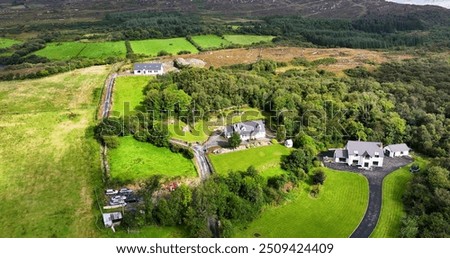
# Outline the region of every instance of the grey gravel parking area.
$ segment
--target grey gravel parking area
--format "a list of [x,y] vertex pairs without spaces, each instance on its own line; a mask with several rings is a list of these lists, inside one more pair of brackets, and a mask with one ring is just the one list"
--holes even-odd
[[365,238],[369,237],[375,228],[380,215],[382,202],[382,183],[385,177],[390,173],[414,161],[409,157],[399,157],[395,158],[385,157],[382,168],[374,168],[371,170],[360,169],[356,167],[349,166],[346,164],[330,162],[324,163],[326,167],[336,170],[353,172],[362,174],[368,179],[369,187],[369,204],[363,219],[359,225],[350,237],[353,238]]

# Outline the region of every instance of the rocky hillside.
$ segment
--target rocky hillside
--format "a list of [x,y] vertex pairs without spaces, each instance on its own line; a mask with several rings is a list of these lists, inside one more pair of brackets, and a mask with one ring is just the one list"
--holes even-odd
[[296,14],[308,17],[339,18],[353,19],[368,15],[402,14],[402,15],[427,13],[434,17],[450,17],[450,10],[441,7],[431,6],[404,5],[382,0],[162,0],[45,0],[0,0],[0,19],[17,22],[31,20],[87,18],[101,18],[105,13],[123,11],[137,11],[150,10],[191,12],[223,17],[237,17],[250,18],[277,15],[292,15]]

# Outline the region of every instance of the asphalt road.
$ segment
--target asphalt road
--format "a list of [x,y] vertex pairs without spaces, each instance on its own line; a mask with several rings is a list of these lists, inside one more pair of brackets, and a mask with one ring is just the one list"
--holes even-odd
[[106,90],[105,101],[104,99],[103,109],[102,118],[108,118],[112,103],[112,90],[114,83],[115,79],[117,76],[117,74],[115,73],[108,78]]
[[394,158],[384,157],[383,168],[374,168],[374,170],[365,170],[354,167],[332,162],[330,163],[325,163],[326,166],[336,170],[348,171],[362,174],[367,178],[369,185],[369,203],[365,214],[362,220],[350,237],[353,238],[368,238],[372,233],[378,222],[381,211],[382,201],[382,185],[385,177],[392,172],[414,161],[408,157]]
[[369,203],[365,215],[363,219],[359,225],[350,237],[353,238],[366,238],[370,237],[378,222],[381,211],[382,201],[382,186],[384,178],[389,174],[397,169],[406,165],[412,162],[412,159],[404,157],[405,158],[391,158],[385,157],[383,167],[382,169],[376,169],[372,171],[360,170],[359,169],[359,173],[363,174],[368,180],[369,184]]
[[[202,145],[197,144],[191,147],[194,153],[195,159],[198,165],[199,170],[199,174],[202,180],[204,180],[210,176],[212,172],[212,170],[209,161],[206,156],[206,154]],[[184,147],[188,147],[189,149],[189,145],[184,142],[172,139],[170,141],[171,143],[176,145],[180,145]]]

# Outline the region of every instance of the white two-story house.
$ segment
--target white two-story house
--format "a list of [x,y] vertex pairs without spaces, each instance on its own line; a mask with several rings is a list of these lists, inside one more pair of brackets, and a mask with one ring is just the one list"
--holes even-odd
[[233,133],[237,133],[239,134],[242,141],[250,140],[254,140],[264,138],[266,137],[266,132],[264,123],[261,119],[256,121],[252,121],[237,123],[232,125],[226,126],[224,131],[224,135],[227,139],[231,137]]
[[365,169],[369,169],[373,167],[382,167],[383,165],[384,156],[382,143],[378,142],[351,141],[350,141],[348,141],[346,147],[342,149],[337,149],[334,154],[335,162],[340,163],[345,163],[351,166],[357,166]]

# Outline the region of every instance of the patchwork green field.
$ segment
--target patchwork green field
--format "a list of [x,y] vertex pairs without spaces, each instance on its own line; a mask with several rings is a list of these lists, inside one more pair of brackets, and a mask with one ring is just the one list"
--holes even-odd
[[336,171],[326,169],[327,178],[321,190],[318,198],[311,197],[309,193],[310,187],[305,184],[290,194],[290,199],[284,204],[280,206],[268,206],[258,219],[255,220],[243,230],[236,232],[235,237],[246,238],[255,237],[256,234],[263,238],[345,238],[351,235],[351,234],[358,225],[364,215],[368,202],[368,182],[362,175],[353,173]]
[[119,140],[120,144],[118,148],[109,150],[109,156],[111,172],[111,178],[123,181],[133,181],[146,179],[152,175],[160,174],[170,177],[196,177],[197,173],[192,161],[185,158],[180,153],[173,153],[167,148],[159,148],[151,144],[140,142],[131,137],[120,137]]
[[41,56],[46,57],[52,60],[69,60],[77,57],[81,57],[97,59],[103,59],[109,57],[115,57],[124,58],[126,54],[126,50],[125,45],[123,41],[117,42],[94,42],[90,43],[74,42],[66,42],[50,43],[43,49],[39,50],[34,54]]
[[192,128],[182,121],[178,120],[175,120],[168,123],[168,128],[171,138],[174,139],[192,143],[197,142],[203,143],[207,140],[209,136],[207,128],[204,128],[208,125],[203,121],[196,122],[193,128]]
[[284,173],[280,166],[281,157],[284,155],[289,155],[292,149],[289,149],[280,144],[275,144],[270,146],[260,147],[239,151],[231,152],[223,154],[213,154],[209,155],[211,161],[217,174],[226,174],[231,170],[235,171],[239,170],[244,172],[249,166],[253,166],[265,177],[267,177]]
[[[401,220],[405,213],[402,198],[408,183],[412,179],[412,175],[409,170],[412,165],[408,165],[393,172],[386,177],[383,182],[383,192],[382,207],[380,217],[376,227],[370,237],[377,238],[394,238],[399,237],[399,234],[401,226]],[[422,170],[426,168],[428,162],[424,158],[417,157],[414,162],[418,164]]]
[[153,80],[154,77],[148,76],[122,76],[116,78],[114,87],[113,98],[113,102],[112,111],[117,113],[112,113],[116,116],[120,116],[124,114],[125,106],[126,103],[129,103],[129,111],[133,111],[140,103],[144,99],[143,90],[150,80]]
[[173,38],[169,39],[154,39],[134,41],[129,41],[135,54],[142,54],[150,56],[157,56],[160,51],[165,51],[171,54],[176,54],[181,51],[188,51],[191,53],[198,53],[198,50],[188,41],[184,38]]
[[0,217],[0,237],[98,237],[96,218],[99,214],[93,209],[94,189],[101,187],[101,171],[99,163],[99,145],[93,138],[91,130],[96,111],[93,98],[93,91],[102,87],[109,70],[104,66],[96,66],[40,79],[9,82],[0,82],[0,151],[0,200],[0,209],[3,213]]
[[197,36],[192,36],[192,40],[202,48],[205,49],[217,49],[226,47],[232,44],[231,42],[216,35],[201,35]]
[[16,44],[18,44],[22,42],[13,39],[3,38],[0,37],[0,49],[4,48],[8,48]]
[[266,42],[271,42],[274,37],[272,36],[249,35],[248,35],[224,35],[224,39],[234,44],[246,46],[244,45],[250,45],[255,43]]
[[52,60],[69,60],[78,56],[85,47],[85,44],[77,42],[60,42],[56,43],[48,43],[45,48],[44,48],[33,53],[39,56],[45,57]]
[[116,42],[100,42],[86,43],[85,42],[86,46],[77,57],[83,57],[97,59],[102,59],[110,57],[125,58],[126,53],[126,49],[124,41],[120,41]]

